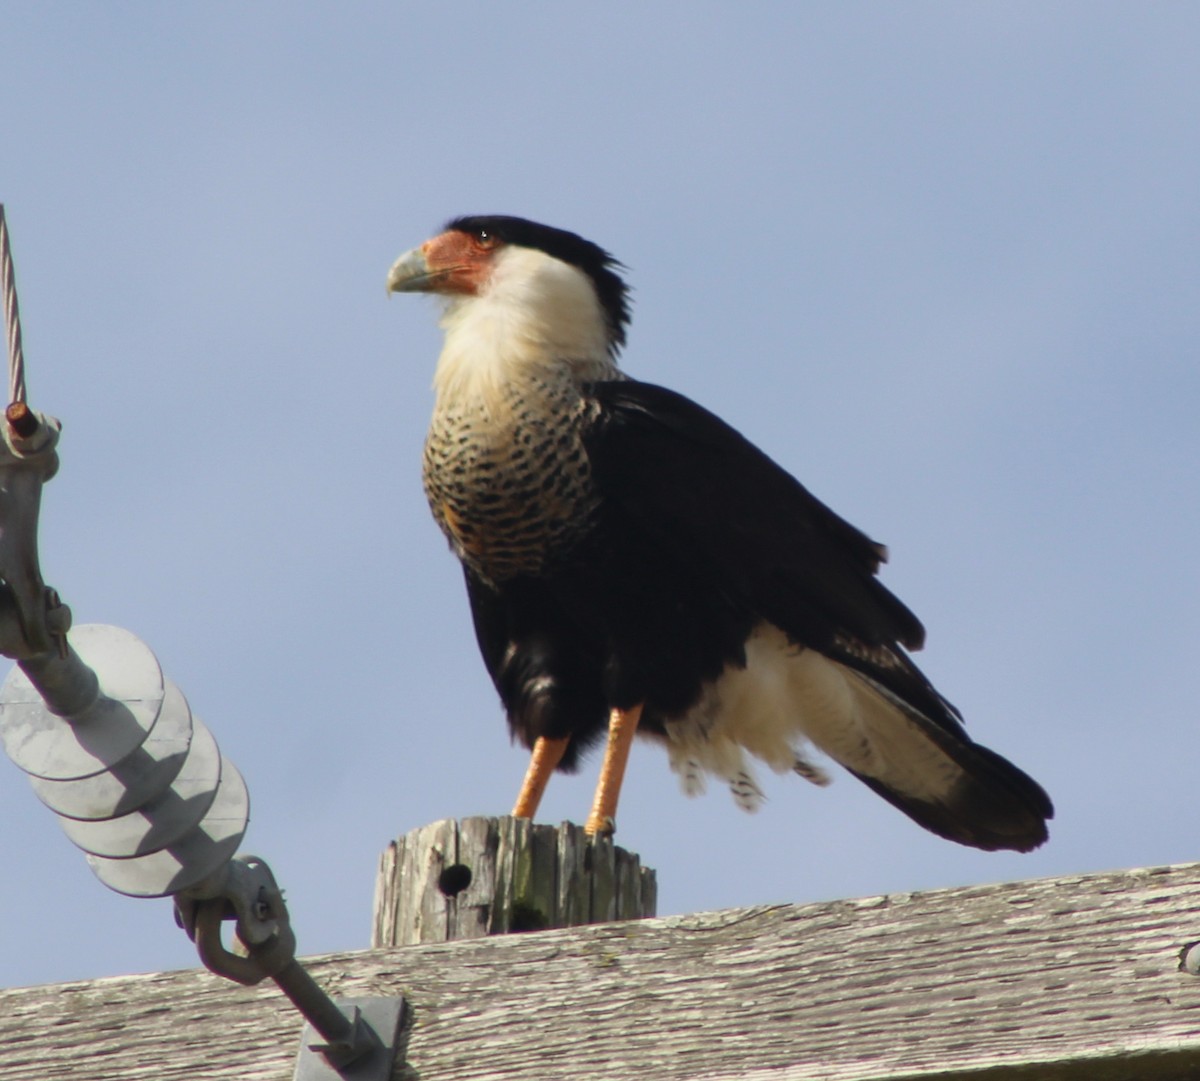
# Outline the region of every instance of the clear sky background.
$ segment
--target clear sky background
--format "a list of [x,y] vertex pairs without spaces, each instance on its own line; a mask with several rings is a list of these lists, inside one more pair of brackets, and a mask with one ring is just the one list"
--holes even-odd
[[[14,237],[32,405],[63,420],[62,469],[44,493],[42,567],[81,621],[119,624],[145,639],[249,782],[254,816],[244,848],[268,859],[286,890],[302,953],[366,947],[376,860],[390,838],[443,817],[508,813],[524,769],[475,649],[459,571],[423,505],[418,469],[440,336],[429,300],[384,296],[391,260],[461,212],[517,213],[582,232],[626,262],[637,303],[625,368],[714,407],[840,512],[891,547],[884,579],[928,625],[921,665],[965,715],[971,732],[1040,779],[1059,807],[1049,845],[1031,856],[977,853],[926,834],[844,772],[827,791],[767,775],[768,805],[748,817],[718,785],[698,801],[683,797],[658,747],[636,747],[617,838],[659,871],[661,914],[862,895],[1199,859],[1197,681],[1200,645],[1200,9],[1188,3],[483,3],[29,4],[0,2],[0,192]],[[167,901],[131,901],[102,887],[9,762],[0,760],[0,986],[197,965]],[[541,818],[583,821],[596,761],[552,785]]]

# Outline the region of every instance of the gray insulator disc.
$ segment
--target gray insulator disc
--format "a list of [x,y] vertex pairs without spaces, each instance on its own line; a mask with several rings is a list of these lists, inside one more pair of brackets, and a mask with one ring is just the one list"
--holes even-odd
[[60,824],[70,840],[85,851],[94,855],[122,859],[141,856],[160,850],[181,840],[202,820],[214,801],[221,781],[222,759],[215,740],[209,731],[198,719],[194,719],[192,740],[185,763],[167,790],[141,808],[119,817],[89,821],[61,818]]
[[136,636],[116,626],[84,625],[69,632],[70,645],[99,678],[101,695],[92,706],[68,720],[49,711],[35,687],[19,667],[14,668],[0,689],[0,738],[9,757],[25,772],[41,778],[62,780],[93,776],[123,760],[146,739],[158,716],[164,693],[163,677],[155,656]]
[[192,719],[190,709],[181,691],[168,679],[159,717],[143,744],[109,770],[87,778],[62,781],[30,777],[33,790],[46,806],[62,817],[87,820],[114,818],[134,811],[162,793],[177,776],[187,757],[192,735]]
[[240,844],[249,820],[249,796],[243,780],[231,762],[224,760],[219,790],[209,812],[187,836],[166,849],[133,859],[112,859],[89,855],[88,862],[96,876],[111,889],[130,896],[157,897],[175,894],[202,881],[232,858]]

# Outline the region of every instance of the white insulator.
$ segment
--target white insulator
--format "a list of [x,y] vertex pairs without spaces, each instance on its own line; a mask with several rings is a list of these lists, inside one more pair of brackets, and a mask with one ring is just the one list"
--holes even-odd
[[[189,750],[181,770],[159,793],[131,812],[104,818],[81,819],[59,816],[62,828],[70,840],[84,851],[95,855],[122,859],[145,855],[178,842],[205,817],[215,797],[221,778],[221,756],[215,739],[198,718],[192,717],[193,733]],[[87,785],[91,779],[85,779],[81,784]]]
[[156,897],[172,895],[197,885],[216,872],[235,855],[246,829],[249,817],[249,795],[243,779],[232,763],[225,759],[216,797],[203,819],[181,841],[161,850],[134,859],[110,859],[88,854],[88,861],[94,873],[109,888],[129,896]]
[[188,756],[193,734],[193,719],[183,695],[171,681],[165,681],[163,703],[156,721],[138,751],[129,755],[111,768],[83,779],[55,780],[29,775],[33,790],[40,800],[55,813],[66,818],[85,820],[115,818],[140,808],[169,786],[179,773]]
[[[70,631],[67,656],[45,655],[22,660],[0,687],[0,742],[13,761],[29,774],[36,794],[59,818],[66,835],[87,854],[94,873],[110,888],[132,896],[164,896],[186,889],[216,873],[234,854],[248,824],[249,804],[245,784],[233,765],[222,758],[213,735],[192,714],[183,693],[163,676],[153,652],[133,634],[112,626],[86,625]],[[60,715],[46,703],[78,702],[71,715]],[[99,694],[86,693],[92,673]]]
[[160,713],[164,691],[161,671],[153,652],[135,636],[119,627],[85,624],[69,632],[70,647],[99,680],[100,692],[81,710],[66,717],[52,711],[45,700],[48,695],[52,701],[59,688],[43,684],[57,675],[57,656],[19,662],[0,688],[0,738],[9,757],[25,772],[45,779],[72,780],[107,771],[142,746]]

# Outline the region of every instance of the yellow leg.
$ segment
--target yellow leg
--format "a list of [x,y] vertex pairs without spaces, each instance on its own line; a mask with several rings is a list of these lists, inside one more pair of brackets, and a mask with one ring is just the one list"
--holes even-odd
[[615,815],[630,750],[642,712],[642,704],[627,710],[613,709],[610,716],[608,741],[591,812],[584,828],[588,836],[615,833]]
[[540,736],[535,743],[525,778],[512,813],[512,817],[532,819],[535,815],[551,775],[561,760],[569,742],[569,737],[560,739],[550,739]]

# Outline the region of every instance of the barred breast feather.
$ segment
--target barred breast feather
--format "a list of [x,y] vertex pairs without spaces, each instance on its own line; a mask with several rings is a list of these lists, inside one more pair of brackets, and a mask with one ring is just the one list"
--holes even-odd
[[585,528],[598,503],[580,434],[582,399],[573,384],[530,380],[527,384],[502,388],[497,399],[486,401],[480,398],[438,404],[426,439],[423,462],[424,489],[434,517],[459,558],[486,581],[498,583],[520,575],[536,575]]

